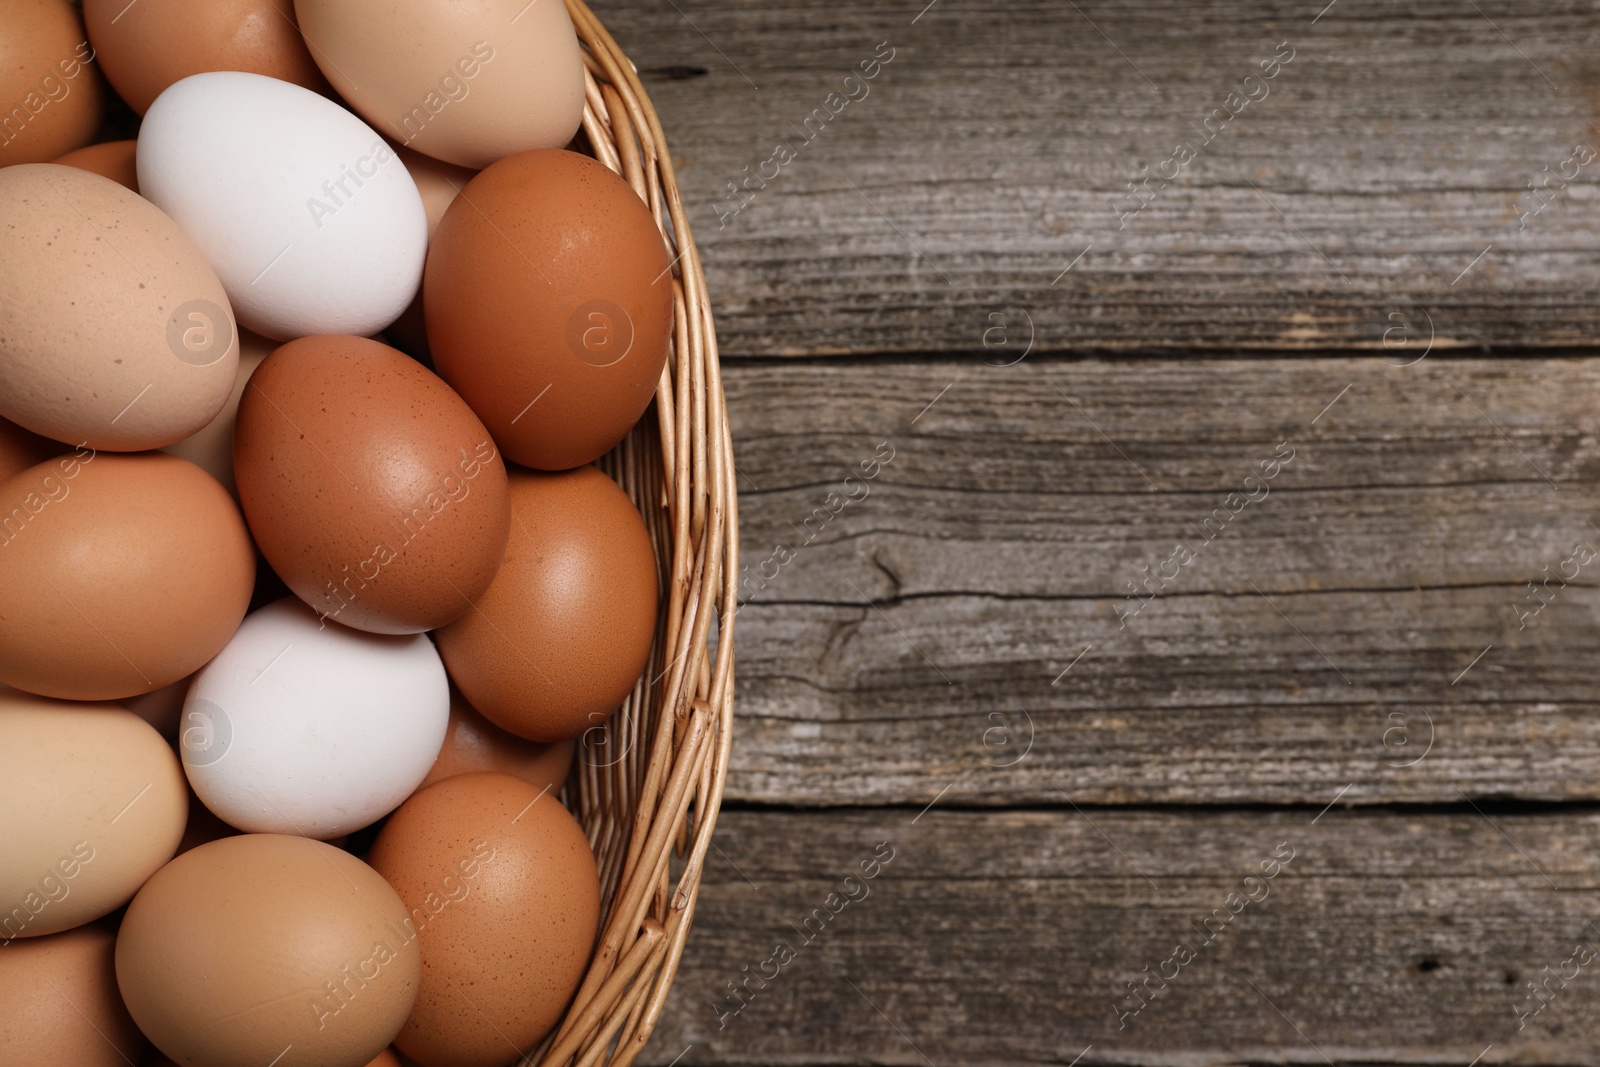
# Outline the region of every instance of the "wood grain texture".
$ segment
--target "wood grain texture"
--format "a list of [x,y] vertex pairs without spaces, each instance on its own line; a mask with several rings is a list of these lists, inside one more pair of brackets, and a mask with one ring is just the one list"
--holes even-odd
[[[1598,161],[1567,164],[1578,145],[1600,148],[1600,67],[1591,50],[1597,15],[1592,3],[1338,3],[1313,22],[1326,0],[964,3],[888,0],[846,5],[813,0],[776,5],[717,1],[606,3],[596,8],[645,75],[674,152],[713,295],[725,355],[974,351],[996,312],[1031,316],[1039,350],[1377,347],[1403,313],[1448,346],[1577,344],[1595,341]],[[1144,169],[1173,178],[1130,217]],[[1271,80],[1243,83],[1285,43],[1294,56]],[[881,46],[894,57],[868,82],[844,84]],[[1555,173],[1541,211],[1527,186]],[[1196,153],[1186,165],[1165,164],[1183,144]],[[750,189],[732,201],[727,184],[752,177]]]
[[[947,800],[971,804],[1119,804],[1318,803],[1343,787],[1350,802],[1460,802],[1462,794],[1552,800],[1600,797],[1600,704],[1593,681],[1600,634],[1600,559],[1573,558],[1576,545],[1600,552],[1599,365],[1583,359],[1447,360],[1434,356],[1402,369],[1373,358],[1118,361],[1029,359],[1004,369],[971,360],[778,361],[730,366],[726,378],[740,480],[745,603],[739,616],[739,735],[727,794],[731,800],[791,805],[925,803],[948,788]],[[1246,483],[1262,462],[1291,453],[1272,478]],[[1149,602],[1128,592],[1154,573]],[[1193,550],[1189,563],[1170,564],[1179,545]]]
[[[1406,1063],[1597,1063],[1593,1019],[1600,1008],[1600,960],[1564,966],[1580,941],[1600,949],[1595,901],[1600,882],[1600,816],[1590,811],[1538,814],[1288,810],[1275,812],[947,811],[940,806],[918,817],[917,808],[801,813],[732,811],[721,820],[687,955],[650,1053],[650,1063],[709,1064],[932,1063],[1097,1064]],[[1145,967],[1177,977],[1119,1030],[1119,1012],[1138,1007],[1125,983],[1143,980]],[[752,980],[738,1015],[727,985],[759,972],[781,942],[794,953],[765,987]],[[1520,1031],[1518,1008],[1531,1011],[1526,982],[1544,979],[1546,966],[1570,977]],[[1275,853],[1294,856],[1263,884],[1248,883],[1254,904],[1228,903]],[[893,859],[864,881],[859,864],[873,859],[883,841]],[[1165,964],[1182,941],[1197,957],[1183,966]]]

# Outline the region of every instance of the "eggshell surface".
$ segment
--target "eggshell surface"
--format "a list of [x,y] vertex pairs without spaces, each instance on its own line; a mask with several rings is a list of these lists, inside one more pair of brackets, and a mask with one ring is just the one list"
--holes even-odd
[[366,826],[398,806],[424,778],[440,750],[448,719],[448,682],[435,649],[427,637],[375,635],[325,623],[299,601],[287,597],[249,615],[228,644],[192,681],[180,725],[180,752],[189,782],[205,805],[230,825],[253,833],[291,833],[326,839]]
[[464,698],[491,722],[520,737],[546,742],[573,738],[605,722],[637,681],[647,660],[655,629],[658,578],[654,553],[643,519],[626,494],[598,469],[587,467],[559,474],[514,470],[511,481],[512,533],[501,568],[473,611],[436,633],[440,655]]
[[14,948],[7,940],[54,934],[97,919],[128,902],[141,885],[174,854],[186,825],[187,795],[177,758],[157,732],[131,712],[114,705],[61,703],[0,687],[0,818],[8,828],[0,869],[0,958]]
[[97,925],[7,945],[0,953],[0,1002],[6,1009],[0,1016],[0,1062],[12,1067],[124,1067],[137,1061],[149,1044],[135,1026],[123,1003],[114,980],[114,933]]
[[72,450],[60,442],[40,436],[7,420],[0,419],[0,482],[51,457]]
[[60,165],[71,166],[90,171],[111,179],[133,192],[138,193],[135,156],[136,140],[120,140],[89,145],[64,154],[51,162]]
[[255,569],[254,551],[238,508],[221,485],[190,462],[160,453],[121,455],[81,450],[37,465],[0,484],[0,683],[48,696],[81,700],[115,700],[152,692],[192,674],[228,642],[249,604]]
[[213,71],[243,71],[269,76],[319,92],[329,89],[295,24],[292,5],[271,0],[140,0],[133,6],[126,0],[83,0],[83,16],[101,68],[117,93],[137,114],[144,115],[160,92],[186,76]]
[[239,365],[233,390],[216,416],[206,425],[182,440],[165,447],[162,451],[189,460],[215,477],[229,492],[237,497],[233,458],[233,440],[239,402],[251,376],[275,347],[275,343],[252,332],[241,330]]
[[460,0],[446,5],[423,0],[392,0],[383,5],[381,22],[370,8],[340,0],[295,0],[301,30],[317,46],[313,55],[338,93],[377,128],[412,149],[459,166],[481,168],[505,156],[528,149],[566,145],[579,127],[584,101],[582,60],[575,31],[563,4],[522,0]]
[[0,128],[0,167],[45,161],[90,142],[99,124],[104,110],[104,90],[92,63],[94,54],[77,11],[68,0],[12,0],[6,6],[4,34],[0,34],[0,108],[4,108],[5,122]]
[[415,1002],[420,966],[418,947],[405,931],[406,910],[395,892],[370,868],[347,853],[321,842],[283,835],[246,835],[209,842],[179,856],[154,876],[129,906],[119,931],[115,955],[118,984],[133,1019],[162,1052],[188,1067],[235,1067],[242,1063],[279,1067],[364,1067],[389,1044]]
[[140,192],[173,217],[194,240],[221,279],[242,325],[277,341],[322,333],[364,335],[378,332],[401,313],[418,290],[427,244],[427,224],[420,193],[390,146],[371,128],[334,102],[300,86],[258,74],[226,71],[193,75],[168,87],[151,106],[140,129],[137,157]]
[[510,156],[479,173],[449,206],[433,237],[423,289],[427,335],[436,369],[479,414],[508,458],[522,465],[554,471],[594,461],[621,440],[649,406],[665,365],[672,326],[672,281],[666,245],[647,208],[627,183],[594,159],[563,150],[543,150]]
[[440,626],[462,615],[490,583],[503,555],[510,522],[505,469],[487,429],[467,405],[436,376],[400,352],[373,340],[319,335],[280,346],[255,372],[241,400],[235,434],[235,470],[242,507],[263,554],[293,592],[322,615],[348,626],[379,633],[414,633]]
[[46,437],[103,450],[134,451],[161,447],[186,437],[210,421],[223,405],[234,382],[239,357],[234,322],[223,287],[194,242],[154,205],[108,178],[73,166],[38,164],[0,169],[0,289],[20,296],[0,302],[0,414]]
[[409,911],[408,930],[414,931],[421,948],[423,974],[415,1007],[393,1044],[401,1053],[426,1067],[498,1067],[510,1059],[508,1046],[528,1050],[557,1022],[585,973],[599,921],[599,885],[595,861],[580,826],[552,794],[516,777],[495,773],[476,773],[449,778],[418,792],[389,819],[374,842],[368,861],[397,890]]
[[575,742],[538,743],[515,736],[494,725],[468,705],[458,692],[452,690],[446,737],[435,762],[419,788],[456,775],[481,771],[498,771],[524,779],[537,787],[559,792],[569,773],[576,748]]

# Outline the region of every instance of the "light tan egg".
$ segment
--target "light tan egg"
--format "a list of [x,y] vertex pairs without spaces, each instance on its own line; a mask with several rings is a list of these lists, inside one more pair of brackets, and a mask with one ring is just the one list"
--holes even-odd
[[174,854],[185,827],[188,790],[178,757],[154,729],[131,712],[115,705],[63,703],[0,687],[0,823],[7,827],[4,849],[0,849],[0,941],[53,934],[95,920],[128,902],[141,885]]

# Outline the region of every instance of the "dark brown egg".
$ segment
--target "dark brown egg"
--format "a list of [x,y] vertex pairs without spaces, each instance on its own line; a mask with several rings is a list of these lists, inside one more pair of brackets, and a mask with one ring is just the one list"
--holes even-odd
[[0,167],[47,161],[92,141],[104,111],[104,91],[78,11],[68,0],[12,0],[6,6],[0,38],[0,110]]
[[190,675],[221,650],[243,619],[254,582],[255,554],[237,506],[216,480],[186,460],[160,453],[110,454],[81,449],[25,470],[0,485],[0,682],[41,695],[77,700],[116,700],[152,692]]
[[402,353],[373,340],[344,336],[314,336],[293,341],[275,350],[254,373],[240,400],[234,434],[235,473],[241,505],[263,555],[292,591],[321,615],[358,629],[391,634],[422,632],[455,620],[487,587],[501,561],[509,526],[506,471],[487,429],[446,383]]
[[132,109],[142,116],[156,97],[171,84],[190,75],[213,71],[241,71],[266,75],[324,93],[332,92],[313,60],[295,24],[294,5],[286,0],[137,0],[84,0],[83,9],[88,31],[108,80]]
[[415,934],[422,953],[422,978],[415,1006],[393,1044],[401,1053],[427,1067],[501,1067],[534,1045],[556,1024],[584,975],[599,924],[599,885],[595,861],[582,829],[553,794],[518,778],[496,772],[455,776],[419,791],[393,814],[376,838],[367,861],[396,889],[409,911],[407,931]]
[[480,415],[510,460],[544,470],[568,469],[595,460],[621,440],[649,406],[665,363],[672,329],[672,280],[667,246],[647,208],[626,182],[594,159],[561,149],[539,149],[506,157],[480,172],[450,204],[431,241],[423,287],[427,335],[436,369]]
[[642,517],[624,492],[597,468],[583,467],[568,472],[548,473],[513,470],[511,482],[512,532],[500,570],[473,610],[434,635],[447,670],[470,704],[491,721],[518,736],[541,741],[569,740],[604,722],[633,687],[645,666],[655,629],[658,567]]

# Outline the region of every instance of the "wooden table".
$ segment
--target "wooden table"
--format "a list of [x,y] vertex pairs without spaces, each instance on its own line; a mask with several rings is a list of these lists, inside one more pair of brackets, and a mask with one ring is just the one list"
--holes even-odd
[[1127,1064],[1600,1062],[1600,701],[1600,532],[1596,338],[1600,76],[1596,4],[1499,0],[1016,3],[651,0],[599,9],[646,76],[672,145],[715,299],[740,476],[745,603],[738,620],[738,736],[725,803],[686,958],[646,1061],[659,1064]]

